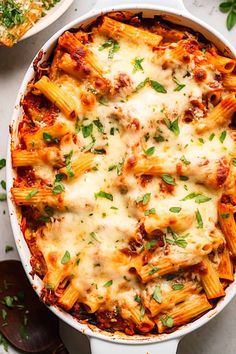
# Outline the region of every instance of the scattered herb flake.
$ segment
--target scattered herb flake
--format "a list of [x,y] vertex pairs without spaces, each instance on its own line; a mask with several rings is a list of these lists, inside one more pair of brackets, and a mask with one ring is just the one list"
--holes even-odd
[[170,185],[171,185],[175,186],[176,184],[174,179],[171,175],[167,174],[163,174],[161,177],[164,182]]
[[110,280],[106,282],[103,286],[105,287],[109,287],[113,284],[113,280]]
[[230,217],[230,214],[228,213],[223,213],[222,215],[221,213],[221,218],[224,219],[226,219]]
[[161,303],[162,303],[163,298],[161,289],[159,285],[157,285],[154,291],[153,296],[152,296],[154,300],[160,304]]
[[69,250],[68,252],[67,249],[64,255],[61,260],[61,264],[63,264],[63,265],[68,263],[69,262],[71,257],[70,256]]
[[196,214],[197,226],[198,230],[200,228],[203,228],[203,222],[201,214],[198,208],[196,212],[195,214]]
[[26,197],[27,200],[30,199],[36,195],[40,190],[39,188],[37,188],[33,189],[31,192],[30,191]]
[[134,73],[138,71],[144,71],[142,65],[142,61],[143,63],[144,58],[136,57],[134,60],[134,64],[133,73]]
[[173,327],[174,322],[172,317],[170,315],[166,314],[167,315],[163,315],[160,319],[163,325],[163,326],[171,328],[172,327]]
[[176,283],[172,285],[172,289],[175,290],[180,290],[184,288],[184,284],[178,283]]
[[113,195],[104,191],[100,191],[97,193],[95,193],[95,199],[99,198],[97,197],[101,198],[105,198],[111,201],[113,201]]
[[219,139],[222,144],[223,144],[224,141],[226,137],[227,133],[226,131],[223,131],[221,134]]
[[171,207],[169,210],[170,212],[175,213],[179,213],[180,212],[182,208],[180,207]]
[[6,245],[5,248],[5,253],[7,253],[14,250],[14,248],[12,246],[8,245]]
[[152,87],[156,92],[161,93],[167,93],[167,91],[164,87],[163,85],[162,85],[158,82],[154,80],[150,80],[150,83]]

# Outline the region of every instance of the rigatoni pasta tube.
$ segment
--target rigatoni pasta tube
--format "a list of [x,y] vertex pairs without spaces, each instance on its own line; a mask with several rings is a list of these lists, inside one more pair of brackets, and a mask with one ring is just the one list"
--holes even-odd
[[34,206],[47,205],[58,208],[59,209],[63,209],[64,207],[63,201],[64,197],[64,193],[63,192],[59,194],[54,194],[52,190],[50,189],[36,188],[25,187],[23,188],[12,188],[11,191],[15,204],[19,206],[26,205],[24,206],[29,206],[33,205]]
[[148,308],[151,313],[152,318],[153,317],[157,316],[157,314],[164,311],[185,300],[191,296],[193,294],[199,293],[200,289],[201,291],[201,287],[197,288],[196,284],[192,283],[185,283],[187,284],[183,284],[183,288],[178,290],[173,290],[168,293],[163,297],[163,302],[159,303],[152,298],[149,303]]
[[224,252],[219,255],[221,258],[220,265],[219,263],[218,270],[218,274],[221,279],[225,279],[231,281],[233,281],[234,280],[233,265],[232,261],[231,261],[228,249],[225,246]]
[[225,88],[231,90],[236,91],[236,74],[232,74],[232,73],[230,74],[225,74],[223,77],[223,84]]
[[98,30],[102,33],[106,33],[109,36],[116,39],[123,38],[133,42],[136,43],[142,42],[154,48],[158,46],[162,39],[162,36],[160,36],[154,33],[129,25],[119,22],[106,16],[105,16],[101,25]]
[[222,73],[228,74],[229,73],[233,72],[236,66],[236,60],[226,57],[218,55],[214,55],[214,56],[207,53],[207,56],[208,62],[212,63],[216,69]]
[[220,225],[225,237],[227,244],[228,247],[233,256],[236,256],[236,225],[234,217],[234,209],[233,205],[229,204],[225,204],[221,202],[219,202],[218,207],[219,221]]
[[60,173],[61,173],[65,174],[68,178],[73,177],[78,177],[86,172],[92,167],[92,163],[94,159],[94,154],[90,153],[84,153],[79,156],[74,160],[71,162],[70,167],[69,169],[68,166],[67,166],[60,169]]
[[139,306],[133,306],[128,308],[124,308],[124,306],[122,306],[121,311],[121,316],[125,319],[131,319],[139,330],[141,332],[146,333],[151,331],[155,324],[147,315],[144,308],[142,304]]
[[162,314],[155,319],[156,324],[158,328],[158,333],[162,333],[168,328],[166,318],[170,318],[173,323],[172,327],[182,325],[190,321],[201,314],[211,309],[212,305],[208,301],[205,295],[204,294],[200,295],[193,295],[187,300],[175,306],[172,310],[167,313]]
[[75,103],[71,97],[63,90],[56,84],[49,79],[48,77],[44,76],[41,79],[34,84],[35,88],[36,88],[63,112],[68,119],[75,119],[79,113],[75,104]]
[[14,150],[12,153],[12,159],[13,167],[20,167],[25,166],[40,165],[45,163],[49,163],[53,165],[62,165],[62,159],[59,148],[51,147],[49,148],[45,148],[41,150],[34,150],[30,151],[26,150]]
[[201,281],[204,289],[206,293],[208,299],[211,299],[223,296],[225,295],[225,292],[219,278],[217,271],[209,259],[207,255],[203,259],[202,263],[201,263],[204,268],[204,270],[201,274]]
[[61,307],[67,311],[71,309],[73,307],[79,296],[79,291],[70,283],[66,288],[62,296],[59,298],[58,302]]
[[235,112],[236,112],[236,94],[232,93],[224,98],[219,104],[210,111],[206,117],[202,119],[202,123],[200,120],[196,125],[196,131],[199,133],[205,132],[222,126],[230,123],[230,120]]
[[69,132],[69,129],[66,124],[60,123],[56,123],[53,125],[44,127],[39,129],[34,133],[28,133],[23,135],[23,139],[25,143],[28,150],[37,149],[39,149],[44,148],[48,141],[45,137],[50,137],[50,138],[49,142],[56,143],[56,139],[60,139],[61,138]]

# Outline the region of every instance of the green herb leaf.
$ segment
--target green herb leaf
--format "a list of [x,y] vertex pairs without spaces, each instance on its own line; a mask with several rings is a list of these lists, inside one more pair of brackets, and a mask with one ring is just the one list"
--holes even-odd
[[58,139],[57,138],[53,138],[52,135],[48,134],[50,133],[44,132],[43,133],[43,140],[45,140],[47,142],[51,142],[58,143]]
[[95,232],[91,232],[90,235],[94,240],[100,243],[101,241],[97,238],[97,234]]
[[167,92],[163,85],[162,86],[159,82],[152,80],[150,80],[151,85],[154,90],[159,93],[167,93]]
[[155,274],[156,272],[160,270],[160,268],[156,266],[152,266],[152,268],[149,272],[148,274],[151,275]]
[[171,131],[177,136],[180,134],[180,131],[178,123],[178,118],[176,119],[172,122],[168,119],[166,118],[164,118],[164,121],[168,129]]
[[185,176],[179,176],[179,177],[181,181],[185,181],[189,180],[189,177]]
[[104,129],[103,125],[99,119],[98,117],[96,120],[93,120],[94,125],[96,126],[99,132],[104,133]]
[[167,174],[163,174],[161,177],[164,182],[170,185],[174,185],[175,186],[176,184],[174,179],[171,175]]
[[199,197],[199,193],[193,193],[195,192],[191,193],[184,197],[181,201],[184,201],[196,198],[198,195]]
[[144,196],[137,199],[137,203],[138,203],[142,202],[143,205],[145,205],[149,202],[151,195],[151,193],[146,193]]
[[187,244],[188,244],[186,240],[183,238],[179,238],[175,240],[175,244],[180,247],[182,248],[186,248]]
[[154,291],[153,296],[152,296],[154,300],[160,304],[161,303],[162,303],[163,298],[161,289],[159,285],[157,285]]
[[199,204],[207,202],[211,200],[212,198],[207,197],[203,195],[199,195],[197,196],[196,197],[195,202]]
[[7,318],[7,311],[4,309],[2,309],[1,312],[2,319],[5,321]]
[[183,154],[180,159],[185,165],[187,165],[191,164],[191,162],[187,160],[185,156]]
[[236,14],[235,10],[230,10],[232,11],[228,14],[227,19],[227,28],[229,31],[235,26],[236,22]]
[[136,57],[134,60],[134,64],[133,73],[137,72],[138,71],[143,71],[142,63],[144,59],[145,58]]
[[10,246],[11,245],[6,245],[5,248],[5,253],[7,253],[14,250],[14,247]]
[[171,328],[172,327],[173,327],[174,322],[172,317],[170,315],[166,314],[167,315],[163,315],[160,319],[163,325],[163,326]]
[[100,191],[97,193],[95,193],[95,199],[99,198],[97,197],[101,198],[105,198],[111,201],[113,201],[113,195],[104,191]]
[[145,155],[150,156],[152,156],[153,155],[155,151],[155,147],[153,146],[151,147],[146,150],[144,150]]
[[37,188],[33,189],[31,192],[30,191],[26,197],[27,200],[30,199],[36,195],[40,190],[39,188]]
[[178,283],[176,283],[172,285],[172,289],[175,290],[180,290],[184,288],[184,284]]
[[156,240],[153,240],[146,242],[145,247],[146,250],[148,250],[156,246],[157,242]]
[[110,49],[108,55],[109,60],[110,59],[113,59],[115,53],[119,51],[120,47],[119,43],[115,40],[113,40],[113,45]]
[[145,309],[143,305],[141,303],[140,312],[140,320],[142,320],[144,318],[145,314]]
[[113,280],[110,280],[106,282],[103,286],[105,287],[109,287],[113,284]]
[[155,214],[156,212],[155,208],[151,208],[151,209],[145,211],[144,215],[147,216],[149,216],[151,214]]
[[0,334],[0,345],[2,345],[5,351],[8,352],[9,344],[6,339],[1,335],[3,334]]
[[14,306],[13,301],[14,303],[14,298],[10,296],[5,296],[2,301],[3,304],[9,308],[13,308]]
[[232,7],[233,3],[232,1],[228,1],[226,2],[222,2],[219,6],[220,11],[224,13],[226,13],[230,11]]
[[165,138],[161,135],[157,135],[159,136],[155,136],[153,137],[155,141],[159,143],[160,142],[166,141],[165,140]]
[[101,45],[100,44],[99,51],[101,51],[112,46],[113,44],[113,39],[111,38],[109,38],[106,42]]
[[84,138],[86,138],[90,136],[93,130],[93,125],[92,123],[86,126],[82,126],[82,133]]
[[232,158],[232,162],[233,166],[235,166],[236,168],[236,158]]
[[215,133],[212,133],[209,137],[209,141],[212,141],[214,139],[215,135]]
[[63,264],[63,265],[68,263],[70,260],[71,259],[69,251],[66,251],[64,255],[61,260],[61,264]]
[[141,301],[142,301],[140,296],[136,294],[134,298],[134,299],[137,303],[141,303]]
[[230,214],[228,213],[223,213],[222,215],[221,213],[221,218],[224,219],[226,219],[230,217]]
[[99,100],[99,102],[101,105],[108,106],[109,104],[109,102],[107,98],[103,96],[103,98],[102,96]]
[[56,174],[55,178],[55,182],[59,182],[62,181],[65,176],[64,174],[60,173],[58,174]]
[[172,79],[177,86],[174,90],[174,92],[177,92],[182,90],[186,85],[185,84],[181,84],[174,75],[172,78]]
[[175,213],[179,213],[180,212],[182,208],[180,207],[171,207],[169,210],[170,212]]
[[6,159],[0,159],[0,169],[4,168],[6,165]]
[[6,201],[7,200],[7,196],[6,193],[0,193],[0,203],[2,201]]
[[202,217],[198,208],[196,212],[195,215],[196,213],[197,224],[197,228],[203,228],[203,222]]
[[223,143],[226,137],[227,133],[226,131],[223,131],[221,134],[219,139],[221,143]]
[[65,189],[65,187],[61,184],[56,184],[53,188],[52,192],[54,193],[52,194],[57,194],[55,195],[62,193]]
[[134,92],[138,92],[139,91],[146,86],[146,85],[149,81],[150,79],[147,77],[146,79],[138,84],[134,90]]
[[6,189],[6,183],[3,179],[1,182],[2,189],[3,188],[5,191]]

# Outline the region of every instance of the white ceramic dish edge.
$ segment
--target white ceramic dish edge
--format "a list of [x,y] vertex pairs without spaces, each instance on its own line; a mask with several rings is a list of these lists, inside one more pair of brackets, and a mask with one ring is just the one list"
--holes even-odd
[[[73,327],[85,334],[90,338],[91,348],[93,354],[123,354],[125,350],[129,354],[157,354],[159,353],[172,354],[176,353],[177,346],[180,339],[185,335],[198,328],[206,323],[215,316],[226,306],[236,293],[235,281],[228,288],[226,292],[226,297],[219,302],[216,308],[212,310],[194,322],[182,327],[175,332],[169,334],[159,335],[149,338],[137,336],[130,338],[103,332],[98,329],[92,329],[85,325],[79,323],[68,314],[57,308],[51,307],[52,311],[63,320]],[[109,0],[99,0],[95,8],[101,8],[103,12],[114,10],[123,10],[127,9],[140,11],[141,9],[150,13],[155,11],[170,15],[178,16],[185,24],[188,20],[200,28],[200,32],[204,32],[205,29],[208,34],[208,38],[213,36],[215,41],[221,48],[226,47],[227,52],[231,51],[232,55],[236,56],[236,51],[219,33],[201,21],[189,14],[185,9],[181,0],[170,0],[167,7],[166,0],[157,0],[158,4],[148,5],[143,5],[144,1],[126,4],[125,0],[119,1],[119,5],[113,6]],[[7,164],[7,182],[8,204],[15,241],[26,273],[38,294],[39,294],[43,283],[36,277],[32,280],[30,273],[32,269],[30,263],[30,253],[26,244],[18,223],[16,209],[11,199],[10,190],[14,176],[11,164],[10,141],[9,142]],[[45,53],[50,52],[59,36],[66,30],[83,23],[89,22],[98,16],[102,12],[96,9],[67,25],[55,34],[42,48]],[[20,113],[20,99],[26,88],[27,84],[34,74],[32,64],[32,62],[27,72],[21,85],[13,115],[12,126],[15,130],[17,124],[16,123]],[[103,9],[106,4],[110,6]]]
[[21,41],[30,37],[45,29],[46,28],[54,22],[61,16],[63,15],[73,2],[75,0],[60,0],[60,2],[58,3],[52,8],[46,12],[46,16],[41,18],[35,23],[31,29],[24,34],[20,40]]

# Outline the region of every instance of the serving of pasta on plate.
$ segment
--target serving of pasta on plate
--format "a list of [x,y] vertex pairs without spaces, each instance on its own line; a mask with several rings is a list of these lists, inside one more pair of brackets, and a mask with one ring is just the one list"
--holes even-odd
[[61,0],[0,0],[0,44],[11,47],[38,21],[41,17],[46,16],[47,11],[57,4]]
[[49,60],[35,67],[35,75],[21,101],[22,115],[17,128],[17,137],[12,139],[12,163],[16,173],[11,197],[18,208],[21,227],[30,250],[33,273],[40,277],[45,285],[40,296],[46,304],[60,307],[72,314],[77,320],[111,332],[118,331],[127,335],[141,334],[145,335],[169,332],[196,319],[214,307],[219,299],[224,297],[226,288],[234,279],[234,259],[236,255],[235,196],[235,175],[236,167],[235,144],[236,80],[236,61],[220,53],[216,47],[202,36],[185,27],[175,26],[158,17],[151,19],[125,12],[115,12],[99,18],[91,27],[63,32]]

